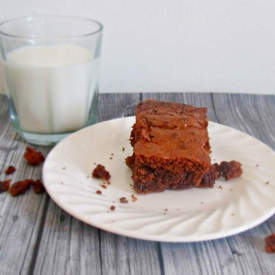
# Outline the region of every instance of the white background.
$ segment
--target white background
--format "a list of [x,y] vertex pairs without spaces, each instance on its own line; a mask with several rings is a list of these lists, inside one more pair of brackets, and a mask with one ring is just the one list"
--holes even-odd
[[52,14],[85,15],[101,21],[105,25],[103,44],[103,58],[101,70],[101,92],[178,91],[202,91],[225,92],[262,93],[273,93],[275,89],[275,0],[138,0],[0,0],[0,19],[33,14]]

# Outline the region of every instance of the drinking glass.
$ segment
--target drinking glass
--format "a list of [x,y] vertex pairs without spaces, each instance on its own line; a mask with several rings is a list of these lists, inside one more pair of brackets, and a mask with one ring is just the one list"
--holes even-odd
[[43,145],[49,145],[57,142],[67,135],[96,121],[97,117],[98,86],[99,76],[99,66],[103,26],[102,24],[94,20],[86,18],[66,16],[38,16],[24,17],[5,21],[0,24],[0,53],[2,65],[4,69],[4,78],[11,120],[13,125],[19,134],[28,142]]

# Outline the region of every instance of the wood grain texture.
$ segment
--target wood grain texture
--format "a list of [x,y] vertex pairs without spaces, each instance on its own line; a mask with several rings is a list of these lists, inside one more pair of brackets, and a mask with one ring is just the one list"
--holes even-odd
[[99,121],[108,120],[113,118],[124,117],[134,115],[136,105],[139,101],[140,99],[140,95],[138,94],[129,94],[125,93],[127,94],[100,94],[99,100],[99,104],[98,108],[99,112]]
[[[30,270],[33,257],[33,253],[38,239],[47,197],[45,194],[39,196],[30,191],[23,196],[15,198],[6,193],[0,194],[0,250],[0,274],[20,274],[18,273],[27,274]],[[1,171],[0,180],[8,178],[12,179],[12,182],[28,178],[40,178],[41,171],[41,167],[34,168],[27,165],[23,159],[23,155],[25,150],[26,144],[16,133],[10,124],[6,97],[0,95],[0,173]],[[4,171],[9,165],[13,165],[17,168],[16,172],[8,177],[5,176]],[[46,154],[49,148],[40,148]]]
[[[241,130],[259,139],[267,144],[274,149],[275,147],[275,132],[273,120],[275,113],[275,96],[241,95],[219,94],[214,96],[213,95],[213,100],[218,121],[224,124]],[[238,269],[243,271],[246,274],[274,274],[275,267],[275,263],[271,255],[267,255],[264,249],[263,239],[272,232],[275,232],[275,215],[266,222],[254,229],[227,239],[228,244],[235,253]]]
[[[170,275],[183,274],[274,274],[275,267],[274,256],[264,252],[264,237],[275,230],[275,216],[256,228],[243,233],[226,239],[198,243],[184,244],[173,244],[142,241],[115,235],[87,225],[71,217],[53,203],[46,195],[38,196],[31,191],[23,196],[14,199],[6,193],[0,194],[0,274],[166,274]],[[163,94],[104,94],[99,97],[99,121],[105,120],[117,117],[133,115],[136,104],[142,99],[151,98],[182,102],[198,106],[208,106],[210,120],[218,122],[241,130],[258,138],[275,150],[275,131],[274,127],[275,109],[275,96],[268,96],[188,93],[184,94],[173,93]],[[6,97],[0,95],[0,172],[11,164],[17,167],[17,172],[11,177],[14,181],[26,178],[40,178],[41,168],[33,168],[26,165],[23,156],[26,144],[15,132],[10,124]],[[50,148],[39,148],[46,155]],[[1,172],[0,181],[6,178]]]

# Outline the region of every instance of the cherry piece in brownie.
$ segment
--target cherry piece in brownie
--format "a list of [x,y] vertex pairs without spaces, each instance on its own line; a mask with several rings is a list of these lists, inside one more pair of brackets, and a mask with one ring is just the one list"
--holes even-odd
[[[135,192],[146,193],[158,191],[162,191],[166,189],[181,189],[191,187],[209,187],[213,186],[212,180],[203,180],[204,175],[208,172],[211,166],[209,154],[210,150],[207,128],[208,122],[206,108],[199,108],[183,104],[150,100],[139,103],[136,109],[136,122],[132,129],[130,141],[133,148],[133,155],[127,158],[126,162],[131,169]],[[213,178],[217,175],[211,175]]]

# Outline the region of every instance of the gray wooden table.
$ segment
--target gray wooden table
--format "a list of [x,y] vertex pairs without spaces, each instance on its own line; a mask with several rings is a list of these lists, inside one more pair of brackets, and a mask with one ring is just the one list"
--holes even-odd
[[[275,220],[274,216],[260,226],[239,235],[219,240],[196,243],[170,244],[137,240],[123,237],[99,230],[83,223],[70,216],[63,211],[45,194],[41,196],[35,195],[32,191],[22,196],[15,198],[6,193],[0,194],[0,274],[136,274],[250,274],[275,274],[275,255],[267,254],[264,250],[264,238],[269,234],[275,231]],[[147,98],[155,98],[165,100],[183,102],[189,104],[208,107],[210,120],[218,122],[241,130],[261,140],[275,150],[275,96],[183,93],[149,94],[101,94],[99,102],[99,121],[106,120],[117,117],[133,115],[135,106],[140,100]],[[4,179],[3,171],[7,166],[12,165],[16,166],[17,170],[13,177],[13,181],[28,178],[40,178],[41,169],[28,167],[22,159],[26,144],[15,132],[10,123],[6,97],[0,95],[0,180]],[[38,147],[46,155],[51,148]]]

